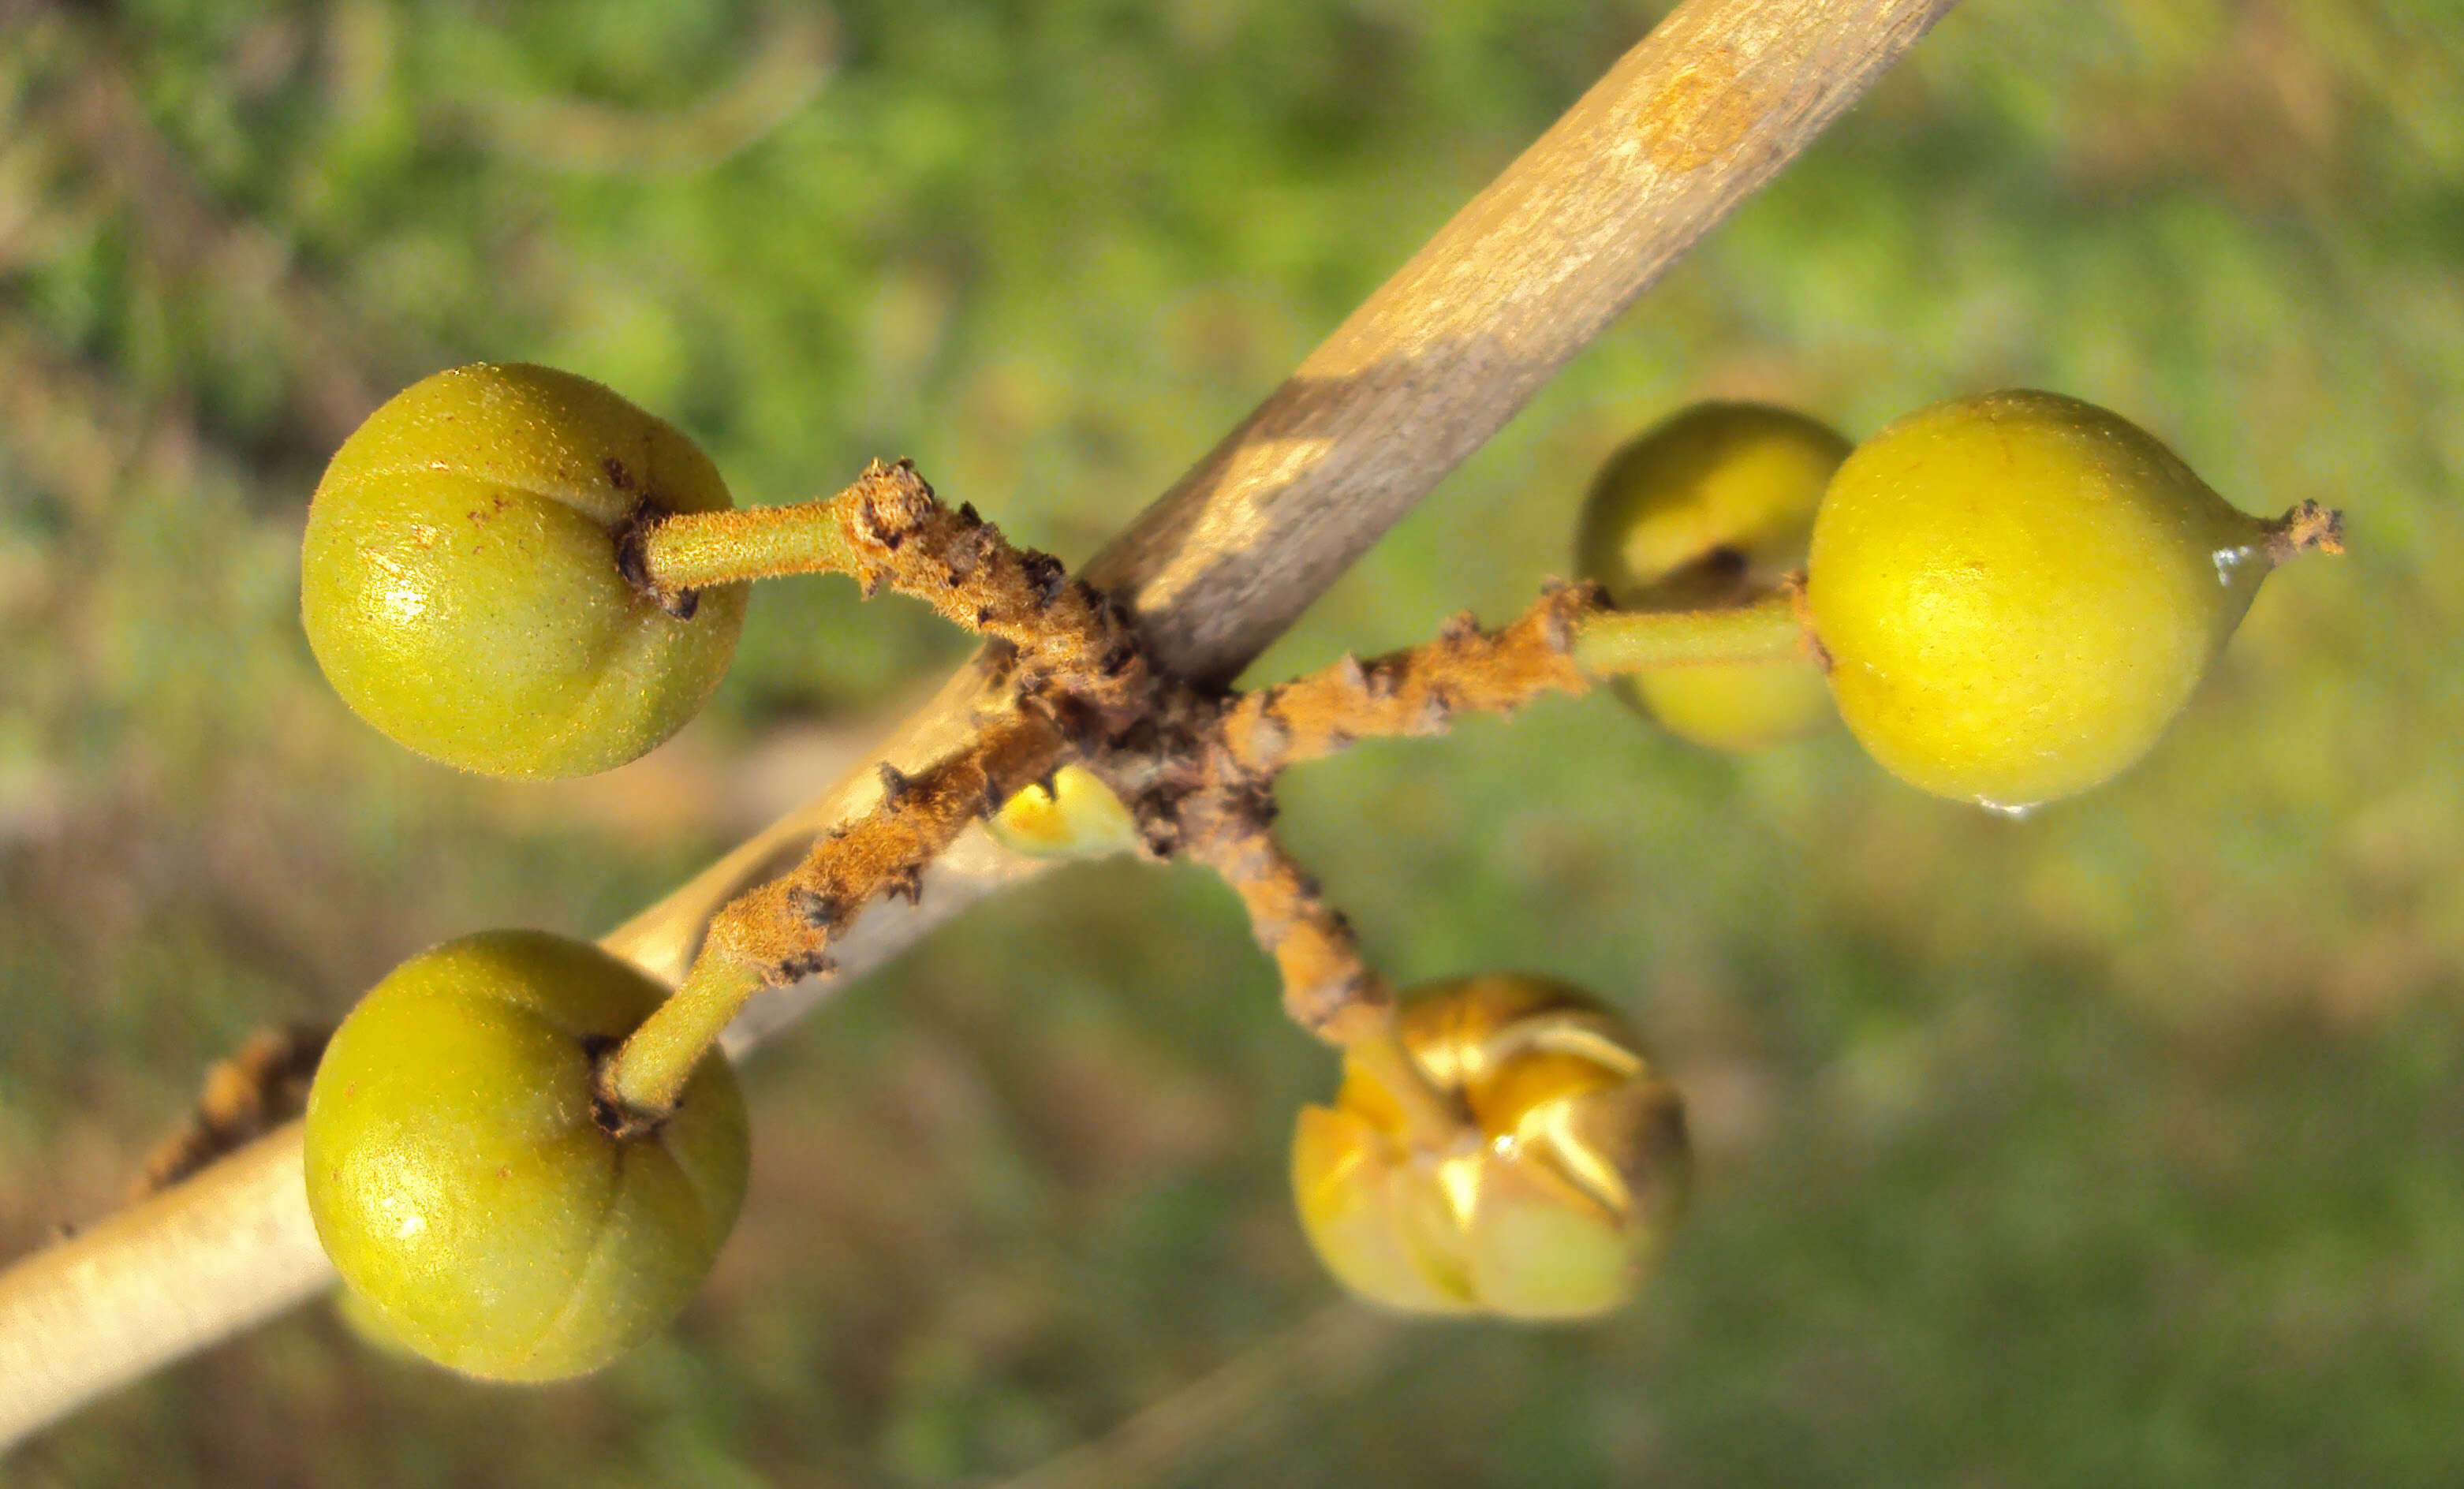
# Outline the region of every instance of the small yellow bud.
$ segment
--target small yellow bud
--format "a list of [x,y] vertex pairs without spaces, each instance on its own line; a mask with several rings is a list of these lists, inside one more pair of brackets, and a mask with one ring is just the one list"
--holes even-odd
[[1049,790],[1038,783],[1016,793],[986,824],[993,839],[1011,851],[1033,857],[1067,859],[1103,857],[1135,848],[1140,839],[1133,817],[1113,792],[1095,775],[1080,766],[1067,765],[1056,772]]

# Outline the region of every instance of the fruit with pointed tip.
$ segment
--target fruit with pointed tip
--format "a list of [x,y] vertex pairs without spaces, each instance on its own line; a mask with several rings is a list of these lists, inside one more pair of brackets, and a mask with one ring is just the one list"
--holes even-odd
[[1840,713],[1867,751],[1901,778],[1935,794],[2013,810],[2100,784],[2145,755],[2183,707],[2274,564],[2294,547],[2285,528],[2236,512],[2152,435],[2109,411],[2059,394],[2013,390],[1941,403],[1900,419],[1857,449],[1833,478],[1815,524],[1806,600]]

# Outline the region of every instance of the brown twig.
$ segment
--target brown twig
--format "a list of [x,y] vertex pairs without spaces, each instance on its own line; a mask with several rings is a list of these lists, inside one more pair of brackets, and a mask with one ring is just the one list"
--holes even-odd
[[1069,576],[1064,563],[1046,553],[1014,547],[970,506],[947,507],[911,463],[875,460],[844,491],[821,501],[787,506],[654,515],[630,531],[620,547],[620,563],[646,587],[672,602],[707,584],[813,572],[845,572],[859,580],[868,598],[885,588],[924,601],[950,622],[1005,644],[1017,652],[1018,681],[1032,689],[1045,675],[1067,677],[1072,701],[1107,718],[1139,703],[1149,675],[1134,631],[1118,604]]
[[1325,898],[1315,881],[1293,861],[1270,829],[1274,808],[1263,792],[1234,788],[1200,792],[1184,800],[1181,810],[1183,853],[1216,871],[1242,899],[1259,944],[1274,958],[1282,975],[1286,1010],[1295,1022],[1331,1043],[1343,1045],[1348,1021],[1392,1003],[1388,989],[1365,964],[1349,922]]
[[886,764],[878,768],[884,797],[870,817],[825,835],[799,867],[736,899],[713,920],[704,953],[756,966],[769,982],[783,983],[832,970],[826,948],[877,895],[920,900],[923,871],[969,823],[995,812],[1011,794],[1051,775],[1069,752],[1068,736],[1048,713],[1025,707],[984,728],[969,747],[923,774],[910,777]]
[[1456,617],[1429,643],[1363,663],[1352,656],[1315,673],[1243,695],[1226,713],[1221,724],[1221,745],[1229,761],[1249,775],[1265,778],[1295,763],[1333,755],[1362,738],[1442,734],[1460,712],[1509,712],[1549,692],[1583,693],[1592,684],[1569,653],[1580,620],[1604,606],[1605,597],[1595,584],[1551,586],[1521,618],[1497,631],[1483,632],[1468,611]]
[[1232,787],[1199,792],[1181,802],[1180,836],[1186,856],[1214,869],[1241,898],[1260,945],[1273,956],[1281,975],[1285,1011],[1296,1023],[1344,1053],[1348,1062],[1370,1074],[1398,1105],[1405,1125],[1424,1152],[1451,1152],[1474,1128],[1461,1101],[1439,1086],[1402,1040],[1392,991],[1365,963],[1351,926],[1271,832],[1272,806],[1264,790]]
[[1038,697],[979,730],[964,749],[914,777],[883,763],[878,769],[882,797],[866,820],[824,834],[795,869],[738,896],[715,918],[701,952],[679,989],[625,1040],[597,1072],[598,1092],[609,1130],[625,1136],[654,1129],[668,1119],[693,1075],[749,999],[765,986],[783,986],[836,971],[829,949],[877,896],[921,901],[925,872],[969,822],[996,812],[1009,795],[1058,768],[1069,739]]

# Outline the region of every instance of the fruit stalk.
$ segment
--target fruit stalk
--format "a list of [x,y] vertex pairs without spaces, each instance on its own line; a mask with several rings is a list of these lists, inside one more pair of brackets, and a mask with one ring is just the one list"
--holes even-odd
[[844,572],[858,580],[868,595],[885,587],[924,601],[954,624],[1007,642],[1033,670],[1083,680],[1076,690],[1100,713],[1129,713],[1149,690],[1147,664],[1122,608],[1083,582],[1071,580],[1060,559],[1035,550],[1016,548],[970,507],[948,508],[910,463],[873,461],[849,487],[824,500],[785,507],[679,515],[645,521],[630,538],[625,564],[642,584],[666,600],[705,585],[798,573]]
[[764,984],[758,966],[707,952],[696,960],[682,985],[601,1064],[595,1079],[600,1098],[621,1113],[626,1127],[655,1125],[673,1112],[680,1094],[746,1000]]
[[1595,585],[1569,585],[1551,588],[1522,616],[1497,631],[1482,632],[1468,611],[1455,616],[1430,643],[1363,662],[1353,657],[1292,681],[1243,694],[1222,718],[1222,744],[1233,766],[1262,780],[1296,763],[1335,755],[1360,738],[1436,735],[1445,732],[1459,713],[1510,712],[1551,692],[1582,693],[1591,684],[1568,654],[1580,629],[1601,611],[1602,598]]
[[865,572],[866,561],[848,537],[839,497],[797,504],[664,515],[644,521],[635,537],[632,553],[647,582],[663,595],[678,595],[716,585],[801,574]]
[[1281,843],[1266,822],[1272,806],[1261,792],[1214,789],[1184,805],[1180,819],[1186,856],[1214,869],[1240,897],[1250,917],[1254,937],[1278,964],[1287,1014],[1304,1028],[1374,1071],[1392,1092],[1411,1130],[1441,1150],[1467,1129],[1467,1112],[1431,1082],[1400,1040],[1392,991],[1365,963],[1351,927]]
[[1586,616],[1572,645],[1573,661],[1587,674],[1601,676],[1690,666],[1780,660],[1802,653],[1809,640],[1797,608],[1797,592],[1792,586],[1741,606],[1702,610],[1661,611],[1599,611]]
[[1625,612],[1608,607],[1597,585],[1583,584],[1551,587],[1522,616],[1499,630],[1483,632],[1468,613],[1457,616],[1428,644],[1365,661],[1351,657],[1301,678],[1242,695],[1221,720],[1221,745],[1234,771],[1263,781],[1297,763],[1332,755],[1363,738],[1440,735],[1463,712],[1509,712],[1550,692],[1585,693],[1596,677],[1652,669],[1784,659],[1804,654],[1808,645],[1793,584],[1743,605],[1701,610]]

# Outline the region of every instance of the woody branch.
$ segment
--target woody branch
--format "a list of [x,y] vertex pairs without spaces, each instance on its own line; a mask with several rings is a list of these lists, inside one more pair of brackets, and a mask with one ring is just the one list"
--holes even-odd
[[[1220,680],[1243,666],[1701,236],[1794,157],[1951,7],[1952,0],[1686,0],[1330,338],[1275,393],[1095,560],[1087,578],[1128,604],[1152,663],[1183,676]],[[148,1202],[0,1272],[0,1443],[11,1440],[102,1392],[306,1299],[332,1279],[307,1219],[292,1123]],[[866,765],[609,934],[602,943],[673,982],[696,953],[712,917],[781,855],[870,807],[880,794],[875,761],[913,772],[948,755],[973,728],[987,684],[971,667],[888,737]],[[923,904],[875,915],[833,949],[843,976],[877,964],[937,920],[1033,868],[967,838],[936,863]],[[778,1028],[820,996],[803,984],[748,1007],[744,1028]]]

